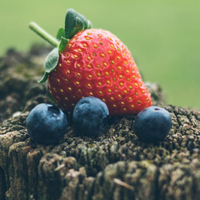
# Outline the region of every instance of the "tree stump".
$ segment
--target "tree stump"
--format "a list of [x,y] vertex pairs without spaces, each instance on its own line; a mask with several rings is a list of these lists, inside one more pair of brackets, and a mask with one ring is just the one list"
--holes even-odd
[[[64,138],[59,144],[46,146],[38,144],[31,140],[27,132],[25,125],[27,115],[32,108],[39,103],[48,101],[45,95],[45,89],[32,80],[32,76],[26,74],[23,78],[25,85],[20,86],[15,84],[15,88],[11,91],[7,90],[8,84],[12,84],[8,80],[14,76],[12,75],[6,80],[1,77],[3,80],[0,85],[0,91],[3,91],[3,95],[0,99],[1,118],[0,137],[0,200],[128,200],[132,199],[165,200],[169,199],[180,200],[194,200],[199,199],[200,193],[200,153],[199,149],[200,143],[200,112],[195,110],[165,104],[165,97],[160,87],[156,84],[147,84],[150,92],[153,98],[153,104],[161,106],[168,110],[171,114],[173,124],[169,134],[164,141],[157,144],[146,144],[139,141],[133,130],[136,115],[131,115],[123,117],[111,117],[106,128],[100,136],[96,138],[92,138],[84,136],[75,136],[72,125],[69,126]],[[33,65],[33,57],[29,53],[19,62],[22,66],[25,58],[29,65]],[[9,71],[9,67],[5,68],[5,58],[0,58],[0,74],[5,73],[5,69]],[[7,100],[18,95],[15,101],[11,101],[9,105]],[[33,55],[39,58],[39,54]],[[39,63],[34,65],[42,66]],[[19,99],[23,97],[24,101]],[[7,109],[4,105],[8,105]],[[15,89],[19,86],[18,90]]]

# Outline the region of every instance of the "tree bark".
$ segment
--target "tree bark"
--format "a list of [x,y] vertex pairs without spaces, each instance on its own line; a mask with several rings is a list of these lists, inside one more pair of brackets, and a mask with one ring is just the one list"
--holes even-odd
[[[163,107],[169,111],[172,117],[173,124],[169,134],[164,141],[156,145],[143,143],[139,141],[133,130],[136,115],[132,115],[124,117],[114,117],[110,119],[106,128],[99,137],[93,138],[76,136],[73,130],[73,126],[70,125],[64,138],[59,144],[46,146],[38,144],[31,140],[28,134],[25,126],[26,118],[30,110],[36,105],[40,103],[49,101],[45,95],[45,87],[38,84],[35,79],[33,80],[34,73],[32,68],[27,71],[27,67],[36,67],[35,75],[40,76],[41,72],[40,68],[41,64],[35,62],[41,59],[41,48],[32,48],[28,55],[20,54],[18,52],[8,51],[6,58],[0,58],[0,91],[1,95],[0,100],[0,197],[1,200],[128,200],[132,199],[137,200],[169,200],[194,200],[199,199],[200,193],[200,153],[199,149],[200,145],[200,112],[195,110],[165,104],[165,96],[158,84],[154,84],[146,83],[153,99],[153,104]],[[15,71],[18,65],[21,71],[19,76]]]
[[40,145],[31,140],[25,127],[25,123],[28,112],[22,114],[17,117],[6,120],[1,127],[0,138],[0,153],[1,157],[0,164],[0,195],[2,200],[24,200],[28,199],[33,200],[71,200],[75,199],[79,200],[136,199],[198,199],[200,192],[200,163],[199,159],[200,131],[200,112],[173,106],[164,106],[171,113],[173,124],[169,134],[164,141],[156,145],[139,142],[133,130],[135,115],[112,119],[105,130],[98,138],[78,137],[73,133],[73,127],[69,127],[68,131],[65,135],[64,139],[57,145],[50,145],[48,146]]

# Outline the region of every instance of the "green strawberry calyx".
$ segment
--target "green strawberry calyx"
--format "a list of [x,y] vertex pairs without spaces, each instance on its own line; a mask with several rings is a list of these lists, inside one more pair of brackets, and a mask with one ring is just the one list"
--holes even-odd
[[80,31],[88,29],[92,27],[92,26],[91,22],[87,20],[84,16],[78,13],[74,10],[72,9],[68,9],[66,14],[65,21],[65,37],[66,39],[70,39],[76,34]]
[[37,24],[35,22],[31,22],[28,27],[38,35],[55,47],[48,55],[45,60],[44,65],[44,71],[45,69],[44,75],[40,81],[38,82],[41,83],[45,83],[48,77],[48,74],[54,70],[55,70],[59,60],[59,56],[62,51],[64,51],[68,43],[73,36],[79,32],[88,29],[92,28],[92,25],[90,21],[85,18],[85,17],[74,10],[72,9],[68,9],[66,13],[65,20],[65,28],[60,28],[58,31],[56,38],[55,38],[48,33]]

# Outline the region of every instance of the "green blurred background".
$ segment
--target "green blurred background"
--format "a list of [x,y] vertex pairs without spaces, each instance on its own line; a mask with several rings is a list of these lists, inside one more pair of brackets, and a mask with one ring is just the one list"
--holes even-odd
[[165,1],[157,0],[146,1],[142,0],[125,0],[121,1],[111,0],[103,0],[99,1],[89,0],[80,1],[54,0],[36,0],[32,1],[22,0],[15,1],[5,0],[7,1],[0,0],[0,31],[1,35],[0,42],[0,57],[4,54],[7,48],[13,47],[19,50],[24,51],[28,50],[33,42],[43,42],[41,39],[29,30],[28,25],[30,21],[35,21],[52,35],[56,35],[57,29],[63,26],[64,22],[65,13],[68,8],[73,8],[92,21],[94,27],[109,30],[123,41],[132,53],[144,77],[145,81],[158,82],[164,90],[167,95],[167,103],[176,105],[196,108],[200,109],[200,13],[200,0],[194,0],[190,1],[186,0],[169,0]]

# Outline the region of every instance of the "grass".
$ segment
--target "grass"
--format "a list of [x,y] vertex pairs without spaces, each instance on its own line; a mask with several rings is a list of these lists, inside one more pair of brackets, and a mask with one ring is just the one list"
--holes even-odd
[[0,55],[3,55],[7,48],[14,47],[22,51],[28,50],[31,44],[35,42],[44,42],[27,28],[30,21],[35,21],[53,35],[55,35],[59,27],[63,26],[65,13],[67,8],[73,8],[84,15],[93,22],[94,28],[102,28],[110,31],[116,35],[127,45],[143,74],[146,81],[157,82],[161,85],[167,95],[168,103],[181,106],[193,107],[200,109],[200,55],[200,28],[199,24],[200,18],[200,1],[195,0],[191,1],[183,0],[171,1],[173,0],[163,1],[158,0],[146,1],[127,0],[123,1],[106,0],[98,1],[87,0],[81,1],[69,1],[65,0],[55,1],[40,0],[30,1],[21,0],[12,2],[3,0],[0,7],[1,38],[0,41]]

